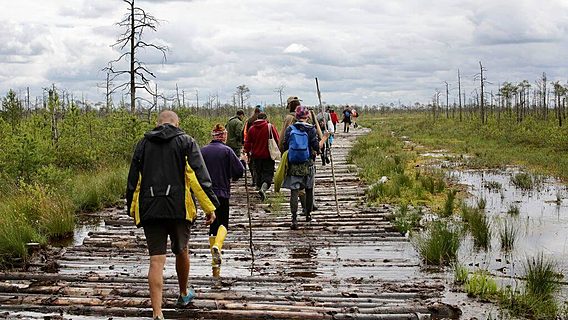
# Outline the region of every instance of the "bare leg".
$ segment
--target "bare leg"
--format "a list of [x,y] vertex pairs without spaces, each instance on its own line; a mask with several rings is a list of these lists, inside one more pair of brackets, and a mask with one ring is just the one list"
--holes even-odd
[[162,302],[163,280],[163,271],[166,259],[166,255],[154,255],[150,257],[150,265],[148,273],[148,280],[150,292],[151,303],[153,311],[153,317],[162,316]]
[[178,281],[181,296],[187,296],[187,291],[189,276],[190,262],[188,253],[187,248],[176,255],[176,270]]

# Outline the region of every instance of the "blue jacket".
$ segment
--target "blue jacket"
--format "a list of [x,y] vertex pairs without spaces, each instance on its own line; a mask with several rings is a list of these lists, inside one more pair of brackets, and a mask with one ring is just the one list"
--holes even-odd
[[220,141],[213,140],[211,143],[202,148],[201,152],[212,182],[212,189],[216,196],[228,199],[230,198],[231,179],[236,180],[243,176],[244,168],[241,162],[232,149]]

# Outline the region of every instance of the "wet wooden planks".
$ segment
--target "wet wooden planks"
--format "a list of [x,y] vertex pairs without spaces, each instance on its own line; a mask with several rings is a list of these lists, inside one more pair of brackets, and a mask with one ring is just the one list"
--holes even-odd
[[[245,188],[242,180],[234,184],[231,206],[230,230],[223,252],[222,279],[212,279],[206,227],[200,217],[191,240],[191,284],[199,294],[191,309],[175,310],[174,303],[177,291],[173,256],[169,255],[165,272],[165,298],[164,305],[166,318],[231,319],[403,319],[458,318],[459,310],[440,302],[444,289],[443,280],[421,275],[419,260],[408,240],[394,230],[388,219],[392,211],[387,207],[368,208],[364,206],[364,186],[356,175],[356,168],[347,162],[347,154],[356,138],[366,133],[362,128],[347,135],[337,134],[333,151],[340,211],[336,212],[330,165],[322,166],[318,160],[318,175],[315,196],[319,210],[313,213],[314,221],[306,223],[300,215],[300,231],[289,230],[290,218],[287,189],[279,196],[270,193],[267,203],[260,203],[254,189],[250,187],[253,239],[256,260],[251,260]],[[0,274],[0,318],[42,319],[58,315],[71,319],[137,319],[151,316],[146,274],[148,260],[143,232],[135,227],[122,209],[110,209],[97,214],[105,222],[92,230],[80,245],[64,249],[57,260],[59,267],[58,273],[32,272],[9,272]],[[38,260],[33,266],[38,270],[44,263]]]

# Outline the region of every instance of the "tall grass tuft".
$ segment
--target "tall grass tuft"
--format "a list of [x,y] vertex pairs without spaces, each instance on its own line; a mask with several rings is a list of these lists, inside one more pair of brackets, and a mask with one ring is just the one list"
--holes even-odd
[[486,208],[487,202],[485,198],[483,197],[481,197],[477,199],[477,208],[481,210],[484,210]]
[[397,207],[393,216],[393,224],[399,233],[405,234],[409,232],[418,226],[420,220],[423,215],[420,208],[416,209],[412,208],[405,204]]
[[518,216],[520,213],[520,207],[518,205],[512,204],[511,204],[508,209],[507,212],[510,216]]
[[443,218],[444,217],[448,217],[454,214],[454,208],[455,200],[457,192],[456,190],[448,190],[447,195],[442,213]]
[[518,228],[515,227],[513,222],[509,220],[504,220],[499,231],[501,250],[508,252],[512,251],[516,242],[518,233]]
[[71,196],[74,206],[77,211],[95,211],[111,205],[117,204],[123,197],[126,187],[127,167],[118,167],[120,168],[110,169],[105,171],[101,171],[93,174],[82,174],[76,177],[70,191]]
[[450,225],[446,222],[442,221],[435,221],[423,232],[414,236],[413,240],[413,244],[426,264],[431,265],[448,265],[456,260],[459,247],[461,243],[461,233],[457,227]]
[[465,284],[465,290],[469,296],[477,297],[483,300],[488,300],[492,298],[497,297],[499,290],[496,282],[487,271],[483,270],[477,270],[467,281]]
[[491,224],[486,214],[481,211],[477,211],[470,217],[469,224],[469,230],[473,236],[474,246],[481,249],[486,250],[490,248],[491,239],[492,235],[491,228]]
[[536,257],[528,258],[524,265],[526,281],[526,293],[535,296],[545,299],[554,299],[554,296],[560,287],[558,281],[559,272],[556,263],[550,259],[545,259],[542,253]]
[[469,271],[466,266],[456,262],[453,266],[454,278],[454,283],[457,284],[465,284],[468,279]]
[[512,184],[516,186],[518,188],[526,190],[530,190],[534,188],[535,181],[534,180],[529,173],[518,173],[514,175],[513,175],[511,179]]
[[535,258],[527,258],[524,268],[526,282],[524,292],[509,292],[502,297],[502,304],[510,310],[512,315],[526,317],[533,319],[557,319],[560,309],[555,297],[560,289],[559,278],[561,277],[556,264],[553,260],[544,258],[541,253]]

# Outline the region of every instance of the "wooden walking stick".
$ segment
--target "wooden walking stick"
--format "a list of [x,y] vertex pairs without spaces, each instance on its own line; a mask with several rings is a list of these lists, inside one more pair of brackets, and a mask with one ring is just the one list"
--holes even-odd
[[[255,257],[254,256],[253,238],[252,227],[252,223],[250,205],[250,198],[248,188],[248,178],[246,162],[245,160],[244,177],[245,189],[246,197],[247,209],[247,213],[249,224],[249,244],[251,252],[252,264],[254,266]],[[252,270],[253,268],[251,266],[251,276],[252,274]]]
[[[337,215],[339,215],[340,214],[339,209],[337,191],[336,179],[334,171],[334,165],[331,146],[328,139],[326,142],[326,149],[328,150],[329,154],[331,168],[333,184],[334,188],[334,194],[336,210]],[[320,108],[323,115],[324,109],[323,111],[323,106],[321,100],[321,95],[319,87],[319,83],[317,77],[315,79],[317,92],[319,103]],[[324,121],[326,128],[327,126],[327,122],[324,116]],[[319,122],[315,121],[318,125],[319,127]],[[327,128],[328,131],[330,131],[330,128]],[[321,128],[320,131],[321,133]]]

